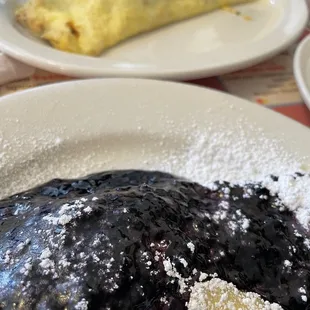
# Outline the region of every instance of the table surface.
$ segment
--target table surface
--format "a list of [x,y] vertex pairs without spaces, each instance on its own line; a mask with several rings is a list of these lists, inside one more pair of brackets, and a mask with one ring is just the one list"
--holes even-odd
[[[286,51],[267,61],[256,66],[244,70],[221,76],[183,82],[217,89],[247,99],[252,102],[263,105],[287,116],[309,127],[310,127],[310,112],[306,105],[304,104],[296,85],[293,73],[293,55],[297,45],[296,43]],[[0,96],[41,85],[71,80],[72,78],[51,73],[40,70],[36,70],[33,76],[23,80],[7,84],[0,87]],[[300,40],[305,36],[310,34],[310,24],[306,30]]]

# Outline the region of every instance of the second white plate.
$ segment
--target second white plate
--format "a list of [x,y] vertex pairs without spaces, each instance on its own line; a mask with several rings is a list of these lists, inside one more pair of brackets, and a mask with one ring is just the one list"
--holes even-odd
[[310,36],[307,36],[298,46],[295,53],[294,58],[294,73],[297,85],[304,101],[310,110]]
[[39,68],[76,77],[98,77],[102,76],[111,77],[119,76],[126,77],[150,77],[164,79],[189,79],[226,73],[255,64],[283,50],[297,39],[306,25],[308,14],[305,0],[258,0],[252,3],[238,6],[237,9],[244,15],[252,17],[250,21],[240,16],[221,10],[196,18],[160,29],[127,41],[108,51],[98,58],[75,55],[59,51],[49,46],[42,41],[34,38],[14,22],[13,12],[21,0],[0,0],[0,48],[12,57]]

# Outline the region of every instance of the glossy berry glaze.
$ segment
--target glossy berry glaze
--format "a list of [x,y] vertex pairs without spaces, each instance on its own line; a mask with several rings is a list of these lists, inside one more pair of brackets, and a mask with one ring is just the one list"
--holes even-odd
[[113,171],[95,174],[80,180],[54,180],[44,185],[0,201],[0,309],[105,309],[118,310],[137,309],[186,309],[190,288],[194,281],[208,280],[207,274],[217,273],[219,278],[236,284],[239,289],[256,292],[270,301],[279,303],[285,309],[308,310],[310,267],[310,242],[290,211],[286,210],[267,190],[259,185],[249,185],[244,187],[232,186],[226,183],[218,184],[216,189],[211,190],[165,173],[164,172],[131,171]]

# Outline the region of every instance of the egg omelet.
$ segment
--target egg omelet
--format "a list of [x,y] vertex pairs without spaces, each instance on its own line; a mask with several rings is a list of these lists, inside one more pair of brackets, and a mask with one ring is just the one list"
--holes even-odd
[[95,56],[100,54],[105,50],[128,38],[153,30],[165,25],[190,18],[201,14],[206,13],[224,6],[253,1],[254,0],[30,0],[16,10],[16,18],[19,23],[30,30],[34,34],[49,42],[54,47],[60,50],[76,53]]

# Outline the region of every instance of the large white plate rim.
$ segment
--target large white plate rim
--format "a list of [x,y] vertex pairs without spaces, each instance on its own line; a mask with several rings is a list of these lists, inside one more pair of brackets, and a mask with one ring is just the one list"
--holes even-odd
[[[238,141],[240,132],[252,142],[252,147],[264,148],[265,138],[274,139],[291,157],[297,156],[300,164],[309,166],[310,144],[304,142],[309,140],[310,134],[309,129],[275,112],[230,95],[206,88],[178,83],[138,79],[118,79],[98,79],[68,82],[46,86],[6,96],[0,99],[0,172],[2,176],[0,188],[9,187],[17,182],[19,188],[26,189],[32,181],[24,186],[24,179],[16,180],[14,174],[10,174],[16,167],[24,172],[18,176],[30,178],[44,170],[48,171],[48,179],[54,177],[72,177],[102,169],[119,168],[158,169],[163,161],[169,161],[171,149],[175,159],[190,145],[186,139],[195,124],[202,133],[210,131],[218,137],[222,130],[230,130],[232,134],[231,138]],[[88,149],[83,149],[83,145],[89,146],[92,152],[100,152],[85,159],[82,168],[76,161],[72,168],[66,166],[74,162],[74,158],[88,154]],[[61,141],[70,142],[70,150],[64,145],[64,158],[57,150]],[[167,166],[177,175],[181,165],[186,164],[180,161]],[[105,142],[112,151],[108,149],[110,162],[100,163],[105,160]],[[45,152],[49,154],[49,161],[37,159]],[[144,162],[153,154],[157,155],[151,164]],[[99,161],[91,167],[91,160]],[[272,147],[277,148],[278,144],[272,143]],[[255,147],[256,142],[262,144]],[[260,164],[265,162],[263,157]],[[57,160],[57,153],[61,158]],[[41,177],[38,182],[43,182]]]
[[294,69],[294,73],[297,85],[302,97],[310,110],[310,60],[309,62],[310,56],[310,36],[306,36],[298,46],[295,52],[294,57],[293,65]]

